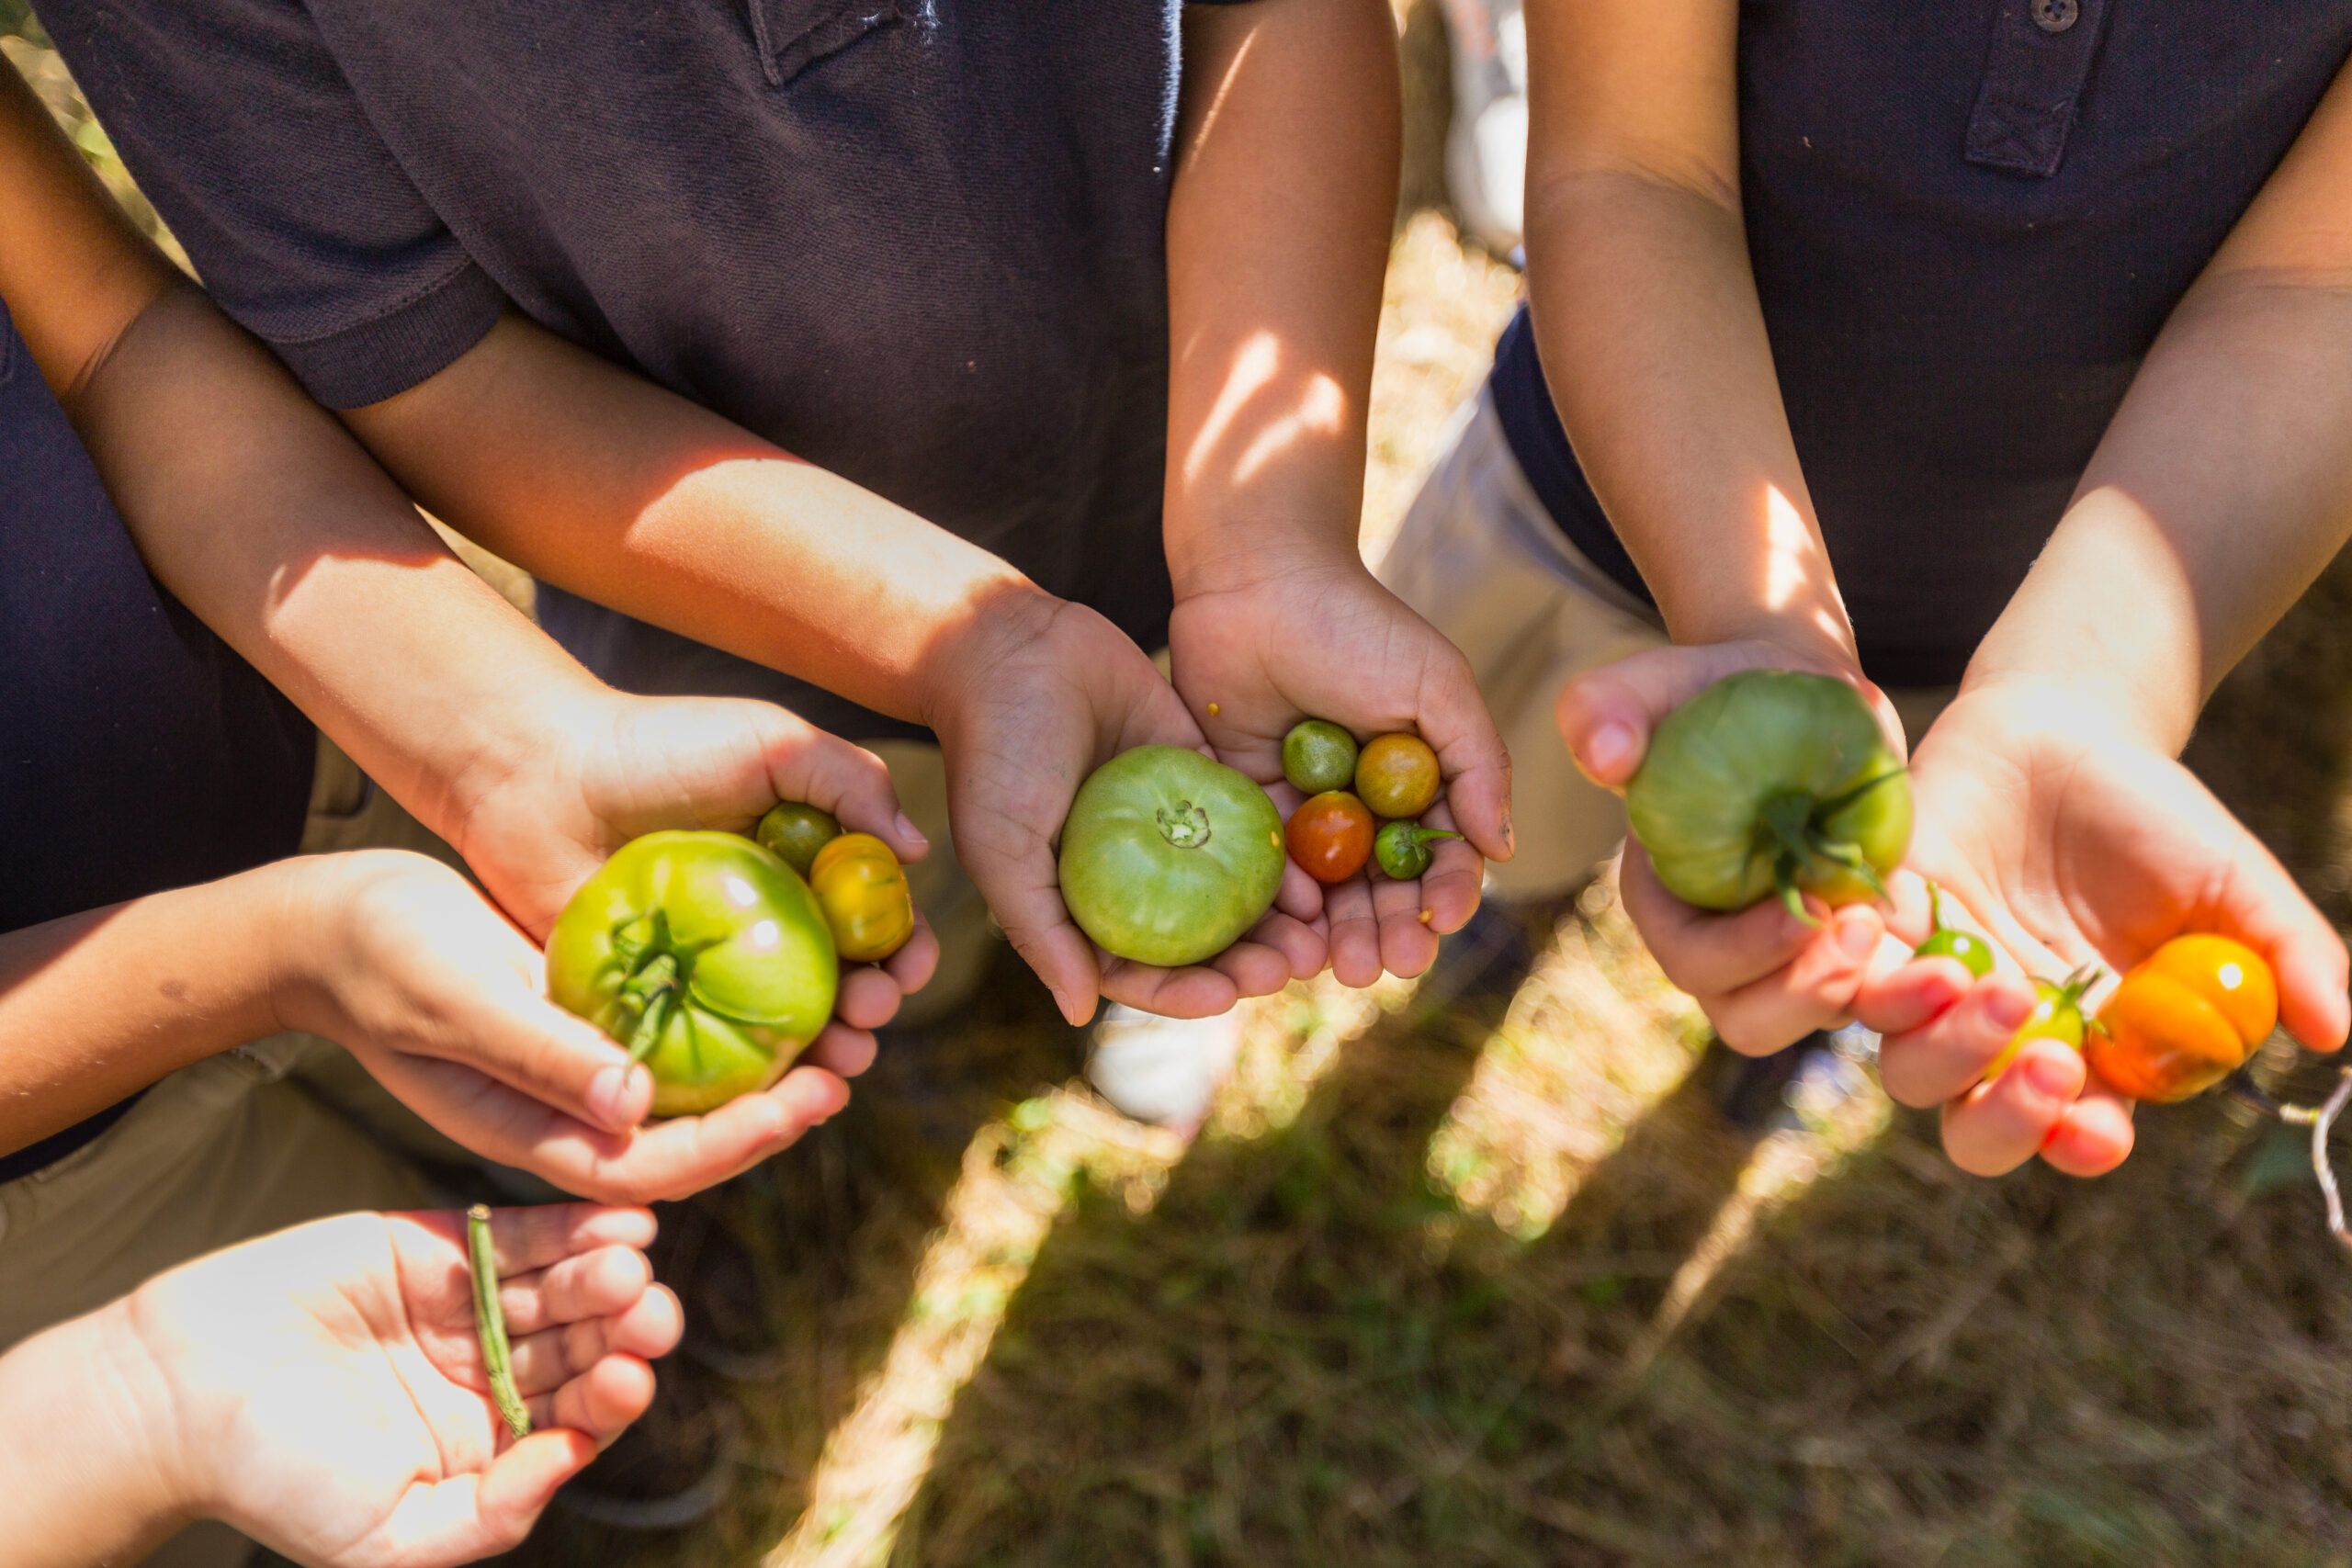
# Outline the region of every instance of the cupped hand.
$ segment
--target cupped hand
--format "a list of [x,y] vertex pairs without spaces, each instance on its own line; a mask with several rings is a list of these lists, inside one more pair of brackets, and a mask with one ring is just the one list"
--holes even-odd
[[559,1488],[649,1406],[655,1386],[650,1362],[673,1348],[683,1329],[679,1303],[653,1280],[644,1251],[656,1229],[647,1211],[563,1205],[497,1212],[492,1232],[516,1379],[536,1429],[519,1443],[508,1436],[492,1403],[476,1335],[462,1213],[351,1214],[309,1224],[210,1255],[156,1277],[107,1313],[127,1383],[163,1391],[157,1450],[185,1513],[222,1519],[287,1557],[340,1568],[441,1568],[511,1549],[522,1540]]
[[635,1203],[683,1196],[727,1179],[785,1148],[843,1107],[850,1077],[870,1066],[875,1047],[869,1029],[895,1008],[896,992],[858,1001],[844,986],[834,1022],[777,1084],[705,1114],[641,1126],[652,1102],[653,1080],[615,1041],[548,1000],[542,953],[455,871],[423,855],[371,850],[318,859],[304,908],[289,914],[290,950],[279,955],[282,1022],[339,1043],[393,1095],[446,1135],[486,1158],[530,1171],[570,1193]]
[[[903,813],[880,759],[769,703],[727,698],[646,698],[605,691],[548,713],[542,742],[507,764],[458,782],[446,811],[451,842],[493,897],[533,936],[543,939],[571,896],[613,852],[640,834],[673,829],[708,829],[747,833],[780,800],[808,803],[832,814],[846,829],[879,836],[903,862],[919,860],[929,851],[926,840]],[[927,983],[938,960],[937,938],[919,920],[914,937],[884,964],[846,967],[840,1012],[855,1029],[869,1030],[888,1021],[902,997]]]
[[1446,637],[1376,581],[1350,547],[1312,567],[1295,563],[1248,584],[1199,592],[1178,601],[1170,626],[1173,681],[1218,758],[1267,786],[1287,815],[1299,797],[1283,781],[1283,739],[1302,718],[1324,718],[1353,732],[1362,740],[1390,732],[1417,732],[1437,754],[1445,784],[1442,803],[1426,820],[1464,836],[1434,844],[1430,868],[1419,880],[1359,877],[1318,890],[1329,925],[1330,966],[1342,984],[1362,987],[1385,973],[1418,976],[1434,961],[1440,936],[1461,929],[1478,907],[1484,858],[1508,859],[1513,852],[1509,758],[1465,658]]
[[[1746,1055],[1768,1055],[1846,1019],[1885,932],[1882,910],[1863,903],[1833,910],[1808,897],[1809,925],[1774,899],[1729,914],[1694,908],[1665,889],[1638,843],[1628,840],[1620,874],[1625,908],[1668,979],[1696,999],[1726,1045]],[[1556,707],[1561,731],[1581,770],[1598,784],[1622,793],[1638,769],[1657,726],[1676,707],[1725,676],[1750,669],[1792,669],[1831,675],[1850,682],[1871,702],[1899,754],[1903,748],[1901,727],[1883,694],[1864,679],[1847,650],[1823,645],[1752,640],[1662,649],[1639,653],[1578,677],[1564,687]]]
[[[2008,1170],[2040,1154],[2056,1168],[2085,1177],[2114,1169],[2133,1142],[2129,1103],[2089,1074],[2080,1053],[2046,1041],[2028,1047],[1989,1084],[1984,1075],[2033,1006],[2030,976],[2055,979],[2087,963],[2120,975],[2174,936],[2199,931],[2234,937],[2260,953],[2277,972],[2283,1024],[2304,1045],[2329,1052],[2342,1045],[2351,1019],[2345,943],[2273,855],[2177,761],[2131,735],[2096,705],[2054,682],[2012,681],[1966,689],[1927,732],[1911,768],[1918,826],[1890,921],[1897,936],[1855,997],[1856,1016],[1882,1032],[1881,1071],[1890,1096],[1910,1106],[1942,1105],[1944,1145],[1961,1168],[1985,1175]],[[1907,960],[1930,924],[1921,875],[1939,883],[1946,921],[1987,934],[2006,962],[1979,981],[1950,959]]]
[[1175,692],[1146,654],[1106,619],[1084,606],[1036,595],[989,610],[987,624],[956,655],[961,666],[931,715],[947,764],[951,817],[959,858],[1010,941],[1053,993],[1063,1014],[1074,1024],[1088,1020],[1100,996],[1171,1018],[1211,1016],[1321,970],[1327,951],[1312,882],[1290,866],[1276,907],[1246,936],[1207,964],[1166,970],[1121,960],[1095,947],[1071,920],[1060,894],[1056,841],[1075,795],[1091,770],[1125,750],[1151,743],[1206,750],[1203,736]]

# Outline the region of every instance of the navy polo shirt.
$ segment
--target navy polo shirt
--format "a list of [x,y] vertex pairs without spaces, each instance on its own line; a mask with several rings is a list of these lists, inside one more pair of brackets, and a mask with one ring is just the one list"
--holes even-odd
[[[0,882],[0,932],[250,868],[296,851],[301,836],[313,760],[312,733],[292,706],[151,579],[85,451],[0,306],[0,838],[8,863]],[[103,1131],[110,1113],[0,1159],[0,1181],[37,1168]]]
[[[1738,41],[1741,172],[1748,248],[1797,450],[1868,670],[1883,683],[1922,685],[1954,682],[2059,520],[2075,484],[2165,321],[2285,153],[2352,50],[2352,6],[2340,0],[2254,0],[2221,6],[2166,0],[1746,0]],[[1524,310],[1504,333],[1490,384],[1504,430],[1532,486],[1574,544],[1629,590],[1645,590],[1580,471],[1555,412]]]
[[[414,388],[477,342],[505,306],[997,553],[1055,592],[1100,608],[1148,648],[1164,640],[1170,595],[1159,529],[1168,363],[1164,234],[1180,61],[1179,0],[43,0],[40,14],[131,168],[224,308],[277,350],[322,401],[352,408]],[[896,728],[807,687],[549,591],[542,621],[598,674],[634,690],[762,694],[855,735]]]

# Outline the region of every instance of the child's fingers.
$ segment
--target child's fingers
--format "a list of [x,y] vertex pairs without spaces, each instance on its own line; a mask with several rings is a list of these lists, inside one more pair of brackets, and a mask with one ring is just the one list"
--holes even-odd
[[638,1303],[653,1280],[650,1262],[644,1254],[630,1247],[610,1247],[560,1260],[536,1273],[501,1280],[500,1300],[510,1336],[518,1338],[567,1324],[619,1314]]
[[835,1020],[854,1030],[869,1031],[886,1026],[898,1011],[903,996],[896,980],[885,969],[854,964],[842,970],[834,1008]]
[[553,1325],[513,1340],[511,1363],[517,1390],[526,1397],[550,1393],[611,1354],[628,1354],[653,1361],[673,1350],[683,1333],[683,1311],[675,1294],[657,1283],[646,1289],[637,1300],[616,1314],[584,1318],[566,1325]]
[[1790,962],[1760,978],[1707,1000],[1707,1011],[1720,1039],[1743,1055],[1760,1055],[1781,1050],[1816,1031],[1836,1026],[1849,1014],[1853,998],[1884,931],[1877,912],[1866,905],[1841,908]]
[[1919,1109],[1939,1104],[1965,1092],[1981,1079],[2031,1012],[2036,1001],[2030,987],[2019,977],[1997,973],[1975,983],[1959,1001],[1909,1032],[1884,1036],[1880,1049],[1880,1076],[1886,1093],[1898,1103]]
[[1948,1156],[1959,1168],[1984,1177],[2004,1174],[2031,1158],[2048,1142],[2085,1084],[2086,1069],[2080,1053],[2056,1040],[2030,1042],[1996,1079],[1948,1104],[1943,1114],[1943,1141]]
[[[1485,859],[1475,847],[1464,840],[1446,840],[1430,842],[1430,864],[1419,880],[1419,908],[1429,911],[1428,930],[1434,935],[1448,935],[1462,929],[1476,912],[1481,900]],[[1455,825],[1449,808],[1442,804],[1427,815],[1425,826],[1452,831]]]
[[[1640,845],[1628,842],[1622,861],[1621,893],[1627,911],[1668,979],[1690,995],[1704,998],[1724,994],[1765,977],[1792,961],[1819,935],[1821,928],[1806,926],[1774,899],[1730,915],[1694,909],[1664,888]],[[1818,919],[1826,917],[1826,908],[1813,902],[1807,907]]]
[[1895,953],[1894,966],[1865,976],[1854,998],[1854,1015],[1861,1024],[1883,1036],[1902,1036],[1920,1029],[1962,1001],[1971,991],[1974,977],[1957,960],[1942,957],[1904,961]]
[[878,1052],[875,1035],[864,1030],[851,1028],[837,1021],[828,1024],[802,1059],[804,1065],[821,1068],[845,1080],[854,1078],[869,1069]]
[[1380,921],[1374,908],[1372,884],[1359,876],[1324,889],[1325,906],[1329,920],[1328,941],[1329,964],[1335,978],[1344,987],[1360,989],[1374,984],[1384,974]]
[[656,1386],[653,1371],[648,1362],[632,1356],[608,1356],[552,1393],[525,1402],[535,1427],[582,1432],[600,1444],[612,1438],[640,1416],[651,1403]]
[[422,1562],[467,1562],[513,1550],[526,1539],[559,1488],[594,1461],[597,1446],[579,1432],[555,1429],[536,1432],[501,1452],[481,1473],[456,1476],[435,1484],[411,1486],[382,1526],[388,1560]]
[[2135,1138],[2132,1102],[2093,1077],[2044,1143],[2041,1151],[2046,1162],[2065,1175],[2086,1178],[2103,1175],[2119,1167],[2132,1149]]
[[1382,966],[1389,973],[1407,978],[1419,976],[1436,960],[1439,944],[1433,917],[1425,922],[1427,882],[1398,882],[1377,877],[1369,884],[1373,908],[1378,923]]
[[901,997],[919,991],[933,979],[941,953],[940,941],[919,907],[915,914],[915,928],[905,945],[882,964],[881,968],[895,984]]

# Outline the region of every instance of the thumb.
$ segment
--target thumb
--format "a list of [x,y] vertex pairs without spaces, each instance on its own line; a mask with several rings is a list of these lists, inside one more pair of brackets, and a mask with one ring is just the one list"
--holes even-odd
[[385,1533],[403,1561],[467,1562],[514,1549],[526,1538],[558,1489],[595,1458],[595,1443],[583,1433],[563,1429],[539,1430],[512,1446],[478,1475],[464,1475],[435,1483],[418,1483],[411,1487],[385,1522]]
[[1611,789],[1623,789],[1637,770],[1657,726],[1675,708],[1725,675],[1770,663],[1770,654],[1761,645],[1740,643],[1664,648],[1644,651],[1572,678],[1564,687],[1555,706],[1558,728],[1580,770],[1595,783]]
[[1510,814],[1510,759],[1466,659],[1447,646],[1452,657],[1432,671],[1433,680],[1415,716],[1423,738],[1438,757],[1443,775],[1448,779],[1446,800],[1458,827],[1485,858],[1495,861],[1509,860],[1516,849]]
[[453,1027],[424,1036],[418,1052],[474,1069],[549,1108],[609,1132],[625,1132],[639,1123],[650,1111],[654,1088],[650,1069],[629,1061],[627,1050],[594,1025],[560,1009],[524,981],[502,976],[486,981],[448,1010]]

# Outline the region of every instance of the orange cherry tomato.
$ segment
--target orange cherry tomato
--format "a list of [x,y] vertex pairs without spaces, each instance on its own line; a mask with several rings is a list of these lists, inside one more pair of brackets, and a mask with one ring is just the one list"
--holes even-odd
[[2212,1086],[2245,1063],[2276,1027],[2278,1011],[2276,983],[2269,966],[2257,953],[2238,942],[2216,935],[2194,934],[2172,939],[2127,974],[2117,992],[2101,1010],[2084,1048],[2091,1068],[2116,1090],[2136,1100],[2167,1102],[2188,1099]]
[[878,962],[891,956],[911,937],[914,921],[913,902],[904,871],[888,845],[870,833],[846,833],[823,846],[812,862],[808,881],[832,931],[840,957],[850,962]]
[[1289,856],[1321,883],[1333,884],[1348,880],[1361,872],[1372,851],[1374,830],[1374,816],[1363,801],[1346,791],[1329,791],[1307,798],[1293,814],[1284,831]]
[[1401,732],[1379,736],[1363,746],[1358,759],[1355,774],[1356,795],[1380,818],[1394,819],[1418,818],[1434,804],[1441,790],[1441,767],[1432,748],[1417,736]]

